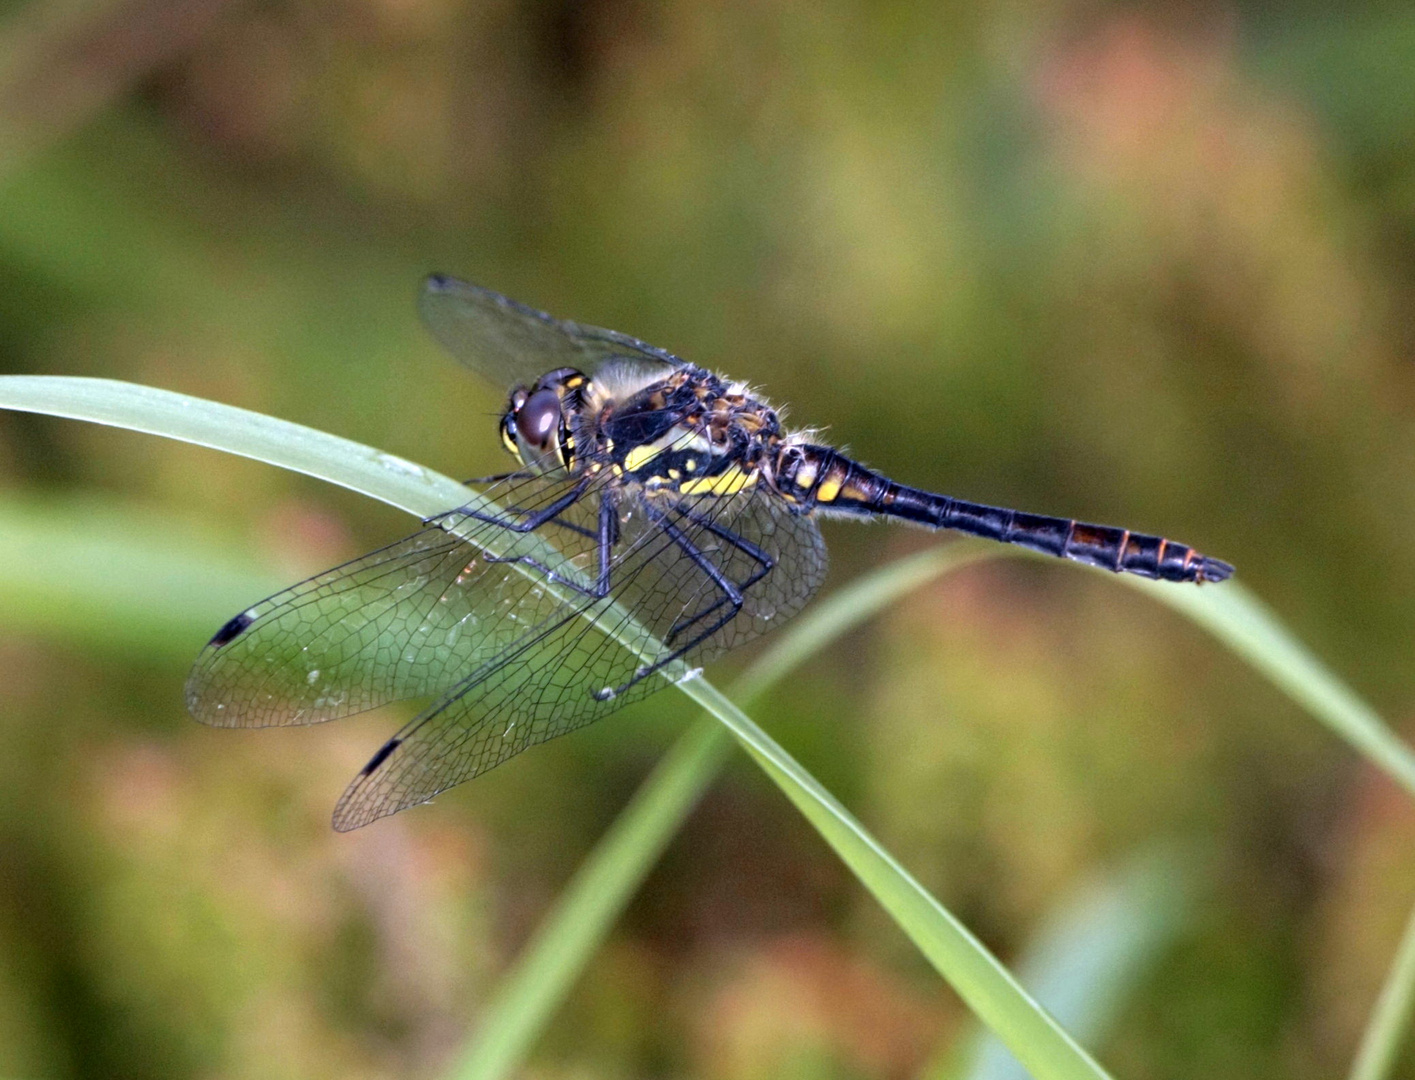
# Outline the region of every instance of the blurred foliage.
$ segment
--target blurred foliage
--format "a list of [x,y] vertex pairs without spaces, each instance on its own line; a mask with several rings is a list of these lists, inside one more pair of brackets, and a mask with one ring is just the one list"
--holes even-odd
[[[1415,577],[1411,350],[1415,337],[1415,13],[1402,4],[973,4],[533,4],[499,0],[147,0],[8,4],[0,37],[0,370],[123,377],[260,409],[470,476],[500,467],[491,417],[505,388],[478,387],[422,337],[411,300],[423,271],[451,270],[570,317],[623,329],[750,380],[875,466],[958,495],[1164,531],[1222,557],[1389,717],[1409,716]],[[490,983],[686,712],[664,699],[536,751],[438,803],[346,838],[327,832],[331,802],[395,718],[253,735],[198,729],[181,711],[181,674],[206,633],[251,595],[397,535],[406,519],[315,483],[206,451],[75,424],[0,416],[1,519],[53,530],[31,587],[0,618],[0,1070],[14,1076],[437,1076],[476,1019]],[[1005,560],[934,586],[776,692],[756,715],[1003,957],[1014,953],[1069,884],[1159,838],[1198,841],[1217,883],[1098,1054],[1119,1077],[1329,1076],[1347,1063],[1415,896],[1415,807],[1234,659],[1169,614],[1095,576]],[[676,842],[539,1051],[535,1076],[911,1076],[962,1030],[962,1012],[764,779],[741,767],[719,784]],[[834,583],[927,536],[830,526]],[[149,588],[55,611],[41,583],[71,571]],[[185,565],[150,558],[157,537],[179,544]]]

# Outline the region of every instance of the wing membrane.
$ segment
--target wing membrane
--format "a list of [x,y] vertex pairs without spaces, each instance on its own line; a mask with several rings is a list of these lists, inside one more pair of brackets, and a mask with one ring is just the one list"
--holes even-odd
[[573,367],[590,373],[609,360],[627,359],[667,370],[683,365],[681,359],[626,334],[558,319],[494,291],[443,275],[431,275],[424,283],[419,304],[423,320],[435,338],[457,359],[504,389],[518,383],[528,384],[555,367]]
[[[762,634],[800,609],[819,586],[825,567],[824,548],[813,519],[790,514],[780,502],[749,489],[731,497],[683,499],[614,482],[588,488],[580,501],[532,534],[562,552],[561,583],[551,588],[541,566],[506,563],[510,529],[458,513],[405,539],[310,579],[253,606],[221,629],[199,657],[187,684],[187,703],[197,719],[220,726],[247,727],[316,723],[407,698],[431,698],[433,703],[376,754],[339,800],[335,827],[347,830],[423,801],[512,757],[528,747],[583,726],[668,684],[668,679]],[[546,506],[569,491],[570,481],[515,479],[494,492],[515,516]],[[629,619],[658,641],[658,658],[686,648],[680,662],[642,678],[643,659],[626,636]],[[615,526],[607,595],[597,595],[600,507],[608,499]],[[732,617],[721,582],[740,588],[742,608]]]
[[[630,682],[641,668],[640,658],[614,640],[616,628],[606,622],[613,599],[661,639],[705,609],[720,616],[721,589],[656,522],[641,498],[621,508],[621,552],[613,562],[612,596],[551,620],[478,668],[410,723],[378,752],[341,798],[334,814],[335,828],[345,831],[422,802],[503,762],[527,748],[590,723],[667,685],[664,675],[652,674],[607,700],[602,692]],[[670,511],[695,549],[728,578],[742,583],[760,569],[763,553],[776,567],[744,591],[742,612],[689,651],[684,661],[698,665],[762,634],[797,612],[817,589],[825,571],[825,549],[812,518],[790,515],[772,500],[746,493],[724,499],[698,500],[688,516]],[[756,549],[753,556],[712,530],[709,524]]]
[[[504,564],[489,562],[478,540],[506,534],[502,527],[454,515],[401,541],[316,576],[256,604],[226,624],[200,654],[186,685],[187,706],[197,719],[216,726],[259,727],[317,723],[357,713],[395,701],[440,694],[464,678],[469,670],[510,646],[526,629],[552,616],[562,604],[553,595]],[[544,505],[568,490],[567,483],[536,478],[504,484],[496,494],[528,511]],[[575,543],[565,554],[574,562],[585,540],[571,530],[558,530]]]

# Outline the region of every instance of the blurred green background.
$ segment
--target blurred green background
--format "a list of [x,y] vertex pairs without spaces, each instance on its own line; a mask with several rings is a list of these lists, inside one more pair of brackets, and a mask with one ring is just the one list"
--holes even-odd
[[[568,317],[622,329],[742,378],[898,479],[965,497],[1162,532],[1221,557],[1396,726],[1409,732],[1415,616],[1415,11],[1408,4],[808,3],[528,3],[515,0],[33,0],[7,4],[0,30],[0,371],[113,376],[209,397],[343,434],[463,477],[503,467],[493,419],[505,389],[479,385],[439,353],[417,325],[413,300],[422,273],[450,271]],[[19,1077],[435,1077],[447,1068],[503,971],[571,872],[690,713],[667,693],[375,828],[336,837],[327,817],[343,785],[399,720],[396,710],[311,730],[240,733],[199,728],[180,702],[185,668],[215,626],[258,596],[409,530],[396,512],[269,467],[147,437],[32,416],[0,414],[0,1075]],[[1093,571],[1012,560],[970,568],[921,593],[790,680],[754,714],[1005,960],[1014,957],[1075,883],[1161,843],[1192,853],[1175,873],[1198,896],[1192,918],[1131,995],[1097,1052],[1118,1077],[1326,1077],[1345,1069],[1415,894],[1415,807],[1296,707],[1189,624]],[[535,1053],[530,1077],[908,1078],[969,1030],[965,1011],[773,788],[739,760],[689,821]],[[906,529],[828,524],[832,586],[938,538]]]

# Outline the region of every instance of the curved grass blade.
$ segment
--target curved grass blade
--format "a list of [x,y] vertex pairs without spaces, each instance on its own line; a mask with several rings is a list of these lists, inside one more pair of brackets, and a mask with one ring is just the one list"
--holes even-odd
[[[828,792],[720,692],[698,677],[680,681],[680,689],[724,724],[845,861],[937,969],[1039,1080],[1095,1080],[1106,1075],[1058,1024],[1032,1001],[1005,969],[948,911],[929,895]],[[0,406],[71,417],[179,439],[261,460],[332,481],[427,518],[451,506],[486,501],[449,478],[362,445],[272,418],[182,395],[109,380],[36,376],[0,376]],[[547,545],[546,558],[554,564],[556,552]],[[637,635],[625,646],[643,648]]]
[[532,1045],[668,843],[724,763],[733,744],[720,723],[709,717],[699,718],[673,743],[578,869],[483,1011],[478,1031],[458,1063],[445,1074],[462,1080],[488,1080],[513,1075],[522,1065]]
[[1415,1011],[1415,912],[1411,913],[1405,929],[1394,964],[1381,991],[1363,1036],[1349,1076],[1351,1080],[1384,1080],[1391,1075],[1403,1040]]
[[[1073,1034],[1093,1044],[1104,1038],[1140,983],[1189,920],[1195,888],[1190,853],[1162,846],[1144,851],[1114,871],[1089,878],[1056,906],[1014,966],[1021,981]],[[924,1075],[932,1080],[961,1076],[968,1080],[1028,1080],[1024,1069],[992,1035],[984,1034],[948,1048]],[[971,1063],[960,1069],[959,1058]]]
[[1177,610],[1215,636],[1279,687],[1282,691],[1398,782],[1409,793],[1415,796],[1415,752],[1382,721],[1381,717],[1280,624],[1269,608],[1234,579],[1217,588],[1180,589],[1128,575],[1122,580],[1153,598]]
[[[674,743],[573,876],[484,1011],[479,1032],[460,1063],[448,1074],[463,1080],[495,1080],[509,1075],[521,1066],[534,1041],[674,835],[724,764],[731,743],[723,726],[708,716],[695,721]],[[813,654],[927,581],[994,554],[995,550],[968,542],[929,549],[867,574],[814,604],[789,624],[733,686],[733,699],[746,705]]]
[[258,460],[346,487],[424,518],[464,503],[470,490],[449,478],[395,456],[340,437],[250,411],[160,389],[115,380],[59,376],[0,376],[0,407],[86,421],[169,438]]
[[699,678],[684,682],[682,690],[718,718],[830,845],[976,1015],[997,1034],[1034,1077],[1098,1078],[1108,1075],[1043,1008],[1032,999],[1003,965],[945,908],[922,887],[835,798],[721,692]]
[[189,664],[192,644],[254,596],[271,593],[287,582],[239,554],[225,539],[206,531],[165,522],[159,527],[151,519],[106,501],[6,499],[0,500],[0,620],[7,631],[39,634],[81,643],[90,649],[136,659],[158,656]]

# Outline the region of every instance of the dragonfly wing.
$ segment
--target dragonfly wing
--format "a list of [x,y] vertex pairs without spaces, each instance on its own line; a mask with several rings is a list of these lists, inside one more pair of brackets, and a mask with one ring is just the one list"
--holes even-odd
[[[257,727],[316,723],[350,715],[395,701],[440,694],[564,606],[562,601],[512,566],[487,561],[485,543],[508,534],[500,525],[451,516],[398,542],[316,576],[256,604],[225,624],[199,656],[185,688],[188,707],[197,719],[216,726]],[[512,481],[493,490],[496,496],[527,511],[542,506],[568,491],[567,483],[534,478]],[[578,532],[557,528],[571,542],[563,547],[572,563],[589,542]],[[569,526],[582,510],[573,506],[564,517]]]
[[606,361],[628,359],[668,371],[684,364],[674,355],[625,334],[559,319],[493,291],[443,275],[432,275],[425,280],[419,304],[423,320],[435,338],[458,360],[503,388],[530,383],[556,367],[572,367],[591,373]]
[[[344,832],[424,801],[499,764],[531,746],[577,729],[661,688],[687,670],[764,633],[796,613],[819,586],[825,570],[825,550],[813,519],[788,513],[778,501],[748,492],[730,497],[655,503],[621,492],[619,542],[611,568],[611,596],[551,617],[469,675],[382,747],[342,796],[335,812],[334,827]],[[677,637],[670,645],[692,645],[680,663],[637,680],[643,660],[618,639],[625,610],[658,639]],[[731,611],[702,560],[735,584],[757,579],[742,589],[743,609],[715,630],[713,624]],[[763,556],[772,569],[762,575]]]

